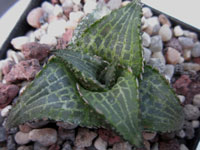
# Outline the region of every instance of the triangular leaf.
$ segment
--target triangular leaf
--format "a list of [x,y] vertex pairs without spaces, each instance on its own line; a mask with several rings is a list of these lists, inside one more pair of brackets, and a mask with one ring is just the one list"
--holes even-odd
[[98,90],[102,91],[106,89],[105,85],[101,84],[97,79],[97,74],[107,66],[108,64],[100,58],[96,56],[91,56],[88,54],[83,54],[83,53],[70,50],[57,50],[53,53],[60,58],[66,63],[68,68],[73,72],[73,74],[83,87],[93,91],[98,91]]
[[9,128],[13,127],[26,122],[31,121],[35,119],[40,119],[47,118],[58,121],[62,121],[88,127],[96,127],[105,125],[104,118],[100,115],[93,111],[93,109],[81,100],[78,93],[76,89],[76,82],[73,77],[71,73],[68,71],[63,63],[57,59],[53,58],[43,69],[32,83],[28,87],[23,94],[19,97],[19,101],[10,112],[6,123],[6,127]]
[[122,65],[131,66],[134,74],[138,76],[142,72],[142,68],[143,60],[142,55],[141,38],[140,34],[141,18],[141,4],[136,0],[126,6],[121,8],[114,11],[110,14],[97,21],[86,30],[85,31],[77,42],[77,47],[80,47],[80,50],[85,50],[83,52],[97,55],[110,62],[114,60],[118,60]]
[[140,83],[140,90],[139,88],[140,94],[141,103],[142,121],[143,125],[146,130],[155,131],[165,132],[178,130],[182,127],[184,119],[184,116],[182,108],[176,95],[170,87],[170,86],[164,78],[165,77],[161,76],[157,70],[153,69],[149,66],[145,66],[144,70],[143,79]]
[[110,91],[106,92],[94,92],[88,91],[82,88],[80,89],[80,93],[85,101],[90,105],[98,112],[103,115],[104,115],[108,123],[110,123],[114,129],[115,130],[127,140],[132,144],[138,146],[136,147],[140,147],[142,144],[141,128],[139,104],[139,97],[137,81],[135,77],[134,77],[131,73],[128,72],[124,73],[124,77],[120,77],[117,82]]

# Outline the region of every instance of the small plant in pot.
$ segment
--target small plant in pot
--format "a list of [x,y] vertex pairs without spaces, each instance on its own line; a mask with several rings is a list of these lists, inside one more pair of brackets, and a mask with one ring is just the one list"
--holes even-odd
[[102,9],[98,9],[93,13],[82,19],[75,31],[71,42],[64,50],[52,50],[52,56],[47,63],[30,84],[19,98],[17,102],[11,111],[6,121],[6,127],[8,129],[27,122],[46,118],[51,120],[67,122],[68,123],[90,128],[105,128],[114,131],[135,147],[138,148],[144,147],[142,133],[143,131],[164,133],[178,130],[182,128],[184,120],[183,110],[175,93],[165,78],[156,69],[149,66],[144,62],[141,38],[141,11],[142,7],[139,0],[136,0],[121,8],[113,11],[109,14],[103,17],[100,14]]

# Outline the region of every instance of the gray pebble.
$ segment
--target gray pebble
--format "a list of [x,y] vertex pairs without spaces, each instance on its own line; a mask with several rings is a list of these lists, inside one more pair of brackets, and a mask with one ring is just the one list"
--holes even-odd
[[34,150],[48,150],[48,147],[43,146],[37,142],[35,142],[34,145]]
[[142,35],[142,45],[145,47],[149,47],[151,43],[151,38],[145,31]]
[[185,130],[186,136],[187,139],[191,139],[194,138],[195,131],[194,128],[193,128],[191,123],[187,121],[186,120],[183,128]]
[[199,42],[195,43],[195,44],[191,52],[192,56],[195,57],[199,57],[200,55],[200,42]]
[[174,73],[174,68],[176,68],[172,65],[169,65],[169,64],[165,66],[164,75],[168,77],[168,78],[170,81]]
[[72,148],[70,144],[68,143],[70,142],[65,142],[63,145],[61,150],[72,150]]
[[95,141],[94,145],[97,150],[106,150],[107,148],[107,142],[105,141],[100,137]]
[[1,111],[0,114],[0,126],[1,126],[4,120],[4,119],[1,115]]
[[152,52],[147,48],[144,47],[143,49],[144,53],[144,58],[146,63],[148,63],[150,59],[151,55]]
[[148,33],[150,35],[154,35],[158,33],[160,28],[160,24],[158,18],[159,17],[150,17],[152,18],[148,18],[147,21],[147,29],[146,27],[144,31]]
[[180,150],[190,150],[185,146],[187,145],[181,144],[180,146]]
[[164,65],[166,62],[165,58],[162,52],[161,51],[159,52],[155,52],[152,54],[152,58],[158,58]]
[[20,145],[24,145],[30,142],[29,137],[28,139],[29,135],[30,134],[26,133],[20,131],[15,134],[15,139],[16,143]]
[[113,145],[113,150],[132,150],[132,149],[131,145],[127,142],[122,142],[124,143],[118,143]]
[[8,135],[7,142],[7,150],[16,150],[16,145],[14,139],[14,138],[11,134],[9,137]]
[[6,140],[7,136],[6,129],[4,127],[0,127],[0,142],[4,142]]
[[70,140],[70,141],[74,142],[75,138],[75,130],[69,130],[59,127],[58,134],[59,137],[63,140]]
[[33,150],[33,147],[31,146],[21,146],[16,149],[18,150]]
[[184,109],[185,119],[190,120],[194,120],[198,119],[200,115],[200,111],[199,111],[198,107],[195,106],[190,104],[187,104],[187,106],[186,104],[184,108],[183,111]]
[[184,130],[181,130],[177,132],[176,135],[181,138],[185,138],[186,134]]
[[147,63],[150,65],[154,68],[158,69],[160,73],[163,73],[165,68],[165,64],[164,64],[159,60],[161,59],[155,58],[150,58],[149,62]]
[[155,143],[152,147],[152,149],[150,150],[159,150],[159,148],[158,143]]
[[193,120],[192,123],[192,127],[194,128],[198,128],[200,123],[198,120]]
[[198,107],[200,107],[200,94],[198,94],[194,96],[193,100],[193,104]]
[[179,37],[178,39],[184,50],[185,49],[192,49],[194,45],[194,43],[192,38],[184,37]]
[[182,105],[185,101],[185,96],[181,95],[176,96],[178,97]]
[[163,43],[160,35],[155,35],[157,36],[153,36],[151,39],[150,50],[153,52],[157,52],[162,51],[163,47]]

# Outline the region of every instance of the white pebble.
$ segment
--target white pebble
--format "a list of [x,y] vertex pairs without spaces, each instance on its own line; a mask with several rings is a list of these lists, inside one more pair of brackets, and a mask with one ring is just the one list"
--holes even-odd
[[40,29],[36,29],[34,32],[35,38],[38,40],[40,40],[41,37],[46,34],[46,31],[44,29],[38,28]]
[[172,37],[172,32],[169,26],[165,24],[165,25],[162,26],[159,31],[159,34],[164,42],[169,41]]
[[7,57],[12,59],[16,64],[20,62],[20,61],[24,59],[24,55],[20,52],[20,53],[12,50],[8,50],[7,53]]
[[149,18],[152,17],[153,14],[152,13],[151,9],[147,7],[143,7],[145,8],[142,8],[143,15],[145,18]]
[[72,0],[74,4],[79,5],[81,4],[81,0]]
[[20,37],[13,38],[11,41],[11,43],[15,49],[21,50],[22,49],[22,45],[23,45],[29,42],[29,38],[26,36],[18,36]]
[[[63,10],[67,9],[68,8],[72,8],[73,7],[73,3],[72,0],[62,0],[64,2],[60,2],[62,3]],[[60,0],[60,1],[61,1],[61,0]]]
[[169,80],[170,81],[174,73],[174,65],[167,64],[165,67],[164,73],[165,75]]
[[185,49],[184,48],[183,53],[184,60],[186,60],[186,61],[191,59],[191,50]]
[[181,64],[185,61],[183,57],[180,57],[178,61],[178,64]]
[[96,0],[88,0],[90,1],[86,1],[86,2],[83,9],[85,13],[85,14],[92,13],[94,9],[95,10],[97,6]]
[[185,138],[186,134],[184,130],[180,130],[177,134],[177,136],[181,138]]
[[106,150],[107,146],[107,142],[103,140],[103,139],[99,137],[95,142],[94,145],[97,150]]
[[174,35],[177,37],[182,36],[184,32],[183,33],[183,29],[178,25],[175,27],[174,28]]
[[129,4],[130,3],[132,2],[128,1],[123,1],[121,4],[122,8],[123,7]]
[[198,128],[200,123],[199,122],[198,120],[193,120],[192,123],[192,127],[194,128]]
[[57,20],[50,23],[47,30],[47,34],[49,34],[51,36],[57,37],[61,37],[64,32],[65,34],[65,30],[67,26],[67,22],[63,19],[59,19],[61,20]]
[[185,96],[181,95],[177,95],[177,96],[182,104],[183,103],[185,102]]
[[20,131],[16,133],[14,138],[15,138],[16,143],[20,145],[24,145],[29,143],[30,141],[28,137],[29,137],[29,133],[24,133]]
[[46,44],[50,46],[54,46],[57,45],[57,41],[55,37],[47,34],[45,35],[43,35],[40,40],[41,45],[42,44]]
[[66,25],[66,29],[75,29],[77,27],[78,23],[74,21],[68,20],[70,21],[65,22],[68,23]]
[[164,65],[166,63],[165,58],[162,52],[160,51],[158,52],[153,52],[152,57],[152,58],[156,58],[160,59],[160,60]]
[[1,116],[4,117],[8,116],[9,111],[13,108],[11,107],[13,106],[9,105],[7,106],[1,110]]
[[148,33],[149,35],[156,34],[157,34],[160,28],[160,24],[158,18],[159,17],[150,17],[152,18],[148,18],[147,21],[148,26],[147,27],[144,31]]
[[194,96],[193,100],[193,104],[198,107],[200,107],[200,94],[198,94]]
[[145,47],[149,47],[151,43],[151,38],[145,31],[142,35],[142,45]]
[[70,21],[75,22],[79,22],[81,20],[84,15],[85,14],[81,11],[76,11],[78,12],[71,12],[69,15],[69,17]]
[[152,52],[150,52],[152,51],[146,48],[143,48],[144,56],[145,62],[148,63],[150,59],[151,55]]
[[122,1],[123,0],[109,0],[109,2],[107,4],[108,7],[112,10],[120,8]]
[[56,16],[62,16],[63,14],[63,10],[61,6],[57,4],[54,6],[53,13],[53,15]]
[[44,12],[49,13],[47,14],[52,14],[53,10],[54,10],[54,6],[50,3],[46,1],[44,1],[41,6]]

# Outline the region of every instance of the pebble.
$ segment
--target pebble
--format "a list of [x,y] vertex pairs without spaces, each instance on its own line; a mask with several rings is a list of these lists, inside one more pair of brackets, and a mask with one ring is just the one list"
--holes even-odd
[[157,143],[153,144],[153,145],[151,149],[152,150],[159,150],[159,148],[158,143]]
[[184,60],[189,61],[191,58],[191,50],[185,49],[184,48],[183,53]]
[[192,49],[194,45],[194,43],[192,38],[184,37],[179,37],[178,39],[184,50],[185,49]]
[[35,128],[39,128],[43,127],[49,123],[51,121],[47,120],[38,120],[40,121],[36,121],[28,122],[27,124],[28,126],[35,129]]
[[71,130],[76,128],[78,125],[68,123],[64,122],[57,122],[56,125],[65,129]]
[[155,35],[157,36],[153,36],[151,39],[150,50],[153,52],[157,52],[162,51],[163,47],[163,43],[160,35]]
[[20,37],[13,38],[11,41],[11,43],[15,49],[21,50],[22,49],[22,45],[26,44],[25,43],[29,42],[29,38],[26,36],[18,36]]
[[11,58],[16,64],[20,62],[22,60],[24,60],[24,56],[21,52],[17,52],[10,49],[10,50],[7,51],[7,58]]
[[151,55],[152,51],[151,53],[151,49],[150,51],[149,49],[144,47],[143,50],[144,53],[143,56],[147,64],[149,62]]
[[159,22],[163,25],[169,25],[167,26],[171,27],[171,23],[167,17],[163,14],[160,14],[158,18]]
[[189,150],[186,146],[185,144],[181,144],[180,146],[180,150]]
[[147,63],[150,65],[154,68],[157,68],[155,69],[159,70],[160,73],[163,73],[165,69],[165,64],[164,64],[159,60],[161,59],[155,58],[150,58],[149,62]]
[[165,55],[166,60],[168,64],[174,64],[174,65],[178,63],[181,56],[180,52],[179,52],[175,49],[170,47],[169,46]]
[[194,96],[193,100],[193,104],[198,107],[200,108],[200,94],[198,94]]
[[157,58],[160,59],[160,60],[164,65],[166,62],[165,58],[162,52],[161,51],[159,52],[154,52],[151,57],[153,58]]
[[14,137],[11,135],[9,135],[7,139],[7,150],[16,150],[16,144],[14,140]]
[[83,9],[85,13],[85,14],[92,13],[94,9],[95,10],[97,6],[96,0],[89,0],[87,1],[86,2],[83,8]]
[[183,127],[184,131],[185,129],[186,137],[187,139],[191,139],[194,138],[195,131],[193,127],[192,126],[191,122],[185,121],[185,123]]
[[192,127],[194,128],[198,128],[200,123],[199,120],[193,120],[192,123]]
[[50,47],[49,46],[45,44],[41,44],[37,42],[29,42],[31,43],[27,43],[22,46],[22,52],[24,55],[26,59],[38,59],[40,61],[44,60],[48,55],[50,51]]
[[22,61],[19,63],[13,66],[11,70],[5,77],[6,82],[10,83],[14,83],[18,81],[28,80],[32,80],[35,76],[40,70],[40,65],[38,60],[36,59],[32,59],[30,60]]
[[19,130],[24,133],[28,133],[33,129],[30,127],[26,124],[21,124],[23,125],[19,125]]
[[182,47],[178,39],[176,38],[172,38],[171,40],[167,42],[165,46],[167,47],[171,47],[177,50],[181,53],[182,51]]
[[131,145],[127,142],[122,142],[124,143],[117,143],[113,145],[113,149],[111,150],[132,150],[132,149]]
[[94,145],[97,150],[106,150],[107,149],[107,145],[108,145],[106,141],[105,141],[100,137],[95,141]]
[[16,149],[18,150],[33,150],[33,147],[31,146],[21,146]]
[[122,1],[123,0],[109,0],[109,2],[107,4],[108,7],[112,10],[120,8]]
[[178,25],[174,27],[174,34],[176,37],[183,36],[184,33],[182,28],[180,28],[182,27]]
[[164,74],[167,78],[169,81],[170,81],[173,76],[175,68],[174,65],[167,64],[165,67]]
[[165,24],[165,25],[162,26],[159,31],[159,34],[164,42],[165,42],[169,41],[172,37],[172,32],[169,26]]
[[52,14],[54,9],[54,6],[50,3],[46,1],[44,1],[41,6],[44,12],[50,14]]
[[39,28],[41,26],[40,22],[40,18],[42,17],[44,13],[42,8],[40,7],[38,7],[33,9],[28,13],[27,18],[27,20],[28,24],[35,28]]
[[69,140],[73,142],[74,142],[75,138],[75,130],[63,129],[65,128],[59,127],[58,132],[58,136],[63,140]]
[[151,38],[145,31],[142,35],[142,45],[145,47],[149,47],[151,43]]
[[200,111],[199,111],[198,107],[190,104],[186,104],[188,105],[185,105],[183,111],[184,109],[185,119],[190,120],[194,120],[198,119],[200,115]]
[[61,150],[72,150],[72,148],[68,141],[64,143]]
[[6,84],[0,83],[0,108],[5,108],[3,109],[2,109],[1,114],[4,118],[6,114],[7,116],[7,110],[8,112],[10,108],[5,106],[9,105],[8,104],[12,102],[12,101],[17,95],[19,91],[19,87],[13,84]]
[[182,105],[185,101],[185,96],[181,95],[177,95],[177,96],[179,99]]
[[4,121],[4,119],[1,115],[1,110],[0,113],[0,127]]
[[41,129],[33,129],[33,130],[29,132],[29,140],[35,141],[44,146],[49,146],[55,144],[57,140],[57,133],[55,129],[49,128],[43,128]]
[[25,133],[20,131],[16,133],[14,138],[15,138],[16,143],[20,145],[24,145],[29,143],[30,141],[31,140],[27,137],[29,137],[29,133]]
[[185,71],[195,71],[196,72],[200,70],[200,64],[192,63],[183,63],[183,67]]
[[82,148],[91,146],[94,139],[97,135],[96,133],[88,130],[89,129],[84,128],[80,128],[78,131],[78,133],[75,140],[75,143],[74,143],[76,147],[80,147]]
[[180,130],[176,135],[181,138],[185,138],[186,134],[184,130]]
[[158,18],[159,17],[153,17],[149,18],[146,20],[148,25],[147,26],[144,30],[146,32],[150,35],[154,35],[158,33],[160,28],[160,24]]
[[5,107],[1,110],[1,116],[3,117],[7,117],[9,112],[12,108],[12,107],[13,106],[9,105]]
[[49,24],[47,31],[47,34],[51,36],[57,37],[61,37],[64,32],[65,34],[65,30],[67,27],[67,22],[63,19],[58,19],[60,20],[56,20],[50,23]]
[[57,4],[54,6],[53,13],[53,15],[57,17],[59,17],[63,15],[63,10],[61,6]]
[[143,7],[142,10],[143,15],[145,18],[149,18],[153,16],[153,14],[150,8],[146,7]]
[[[35,38],[38,40],[40,40],[42,36],[46,35],[47,33],[45,32],[47,31],[41,28],[37,29],[36,29],[33,34],[34,34]],[[27,42],[23,44],[29,43]]]
[[184,36],[194,39],[192,40],[196,42],[198,40],[198,36],[197,33],[186,30],[184,30]]
[[69,15],[69,19],[72,21],[77,22],[81,22],[79,21],[83,18],[81,17],[84,17],[84,13],[82,11],[78,11],[76,12],[71,12]]
[[78,23],[74,21],[69,20],[68,22],[67,20],[66,29],[73,29],[73,30],[77,27]]
[[143,132],[143,137],[145,140],[149,140],[150,141],[154,139],[156,137],[157,133],[155,132]]
[[34,148],[32,149],[37,150],[48,150],[48,147],[44,146],[43,146],[37,142],[35,142],[33,146]]
[[122,8],[123,7],[129,4],[131,2],[129,1],[123,1],[121,4]]
[[196,42],[194,45],[194,46],[191,52],[193,58],[194,57],[200,57],[200,42]]
[[74,4],[79,5],[81,4],[81,0],[72,0]]
[[48,34],[44,34],[46,35],[43,35],[40,39],[39,43],[44,44],[46,44],[50,46],[56,46],[57,44],[57,39],[55,37]]
[[7,137],[7,133],[5,128],[4,127],[0,127],[0,142],[2,142],[6,141]]

